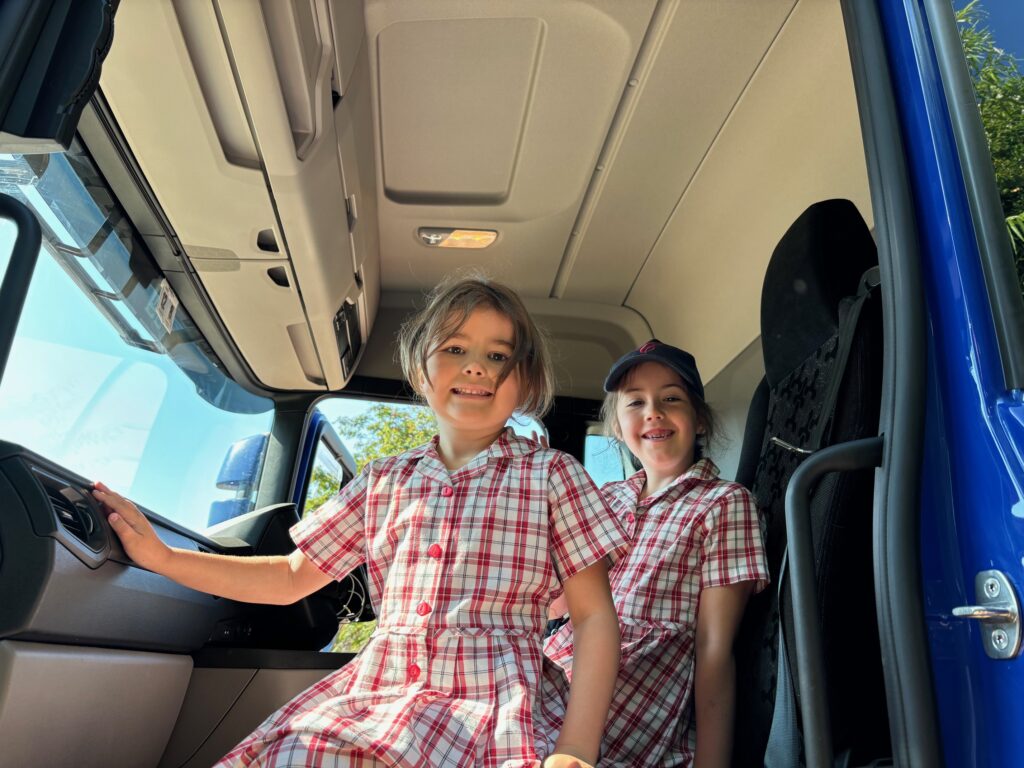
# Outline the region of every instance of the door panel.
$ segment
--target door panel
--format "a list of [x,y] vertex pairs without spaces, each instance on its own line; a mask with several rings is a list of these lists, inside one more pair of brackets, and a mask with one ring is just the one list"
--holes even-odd
[[1024,583],[1021,549],[1024,544],[1024,445],[1019,425],[1024,419],[1024,399],[1013,378],[1011,360],[1002,358],[1000,337],[1005,337],[1008,308],[992,301],[983,265],[993,254],[981,252],[977,202],[970,200],[962,169],[979,170],[978,158],[956,133],[950,111],[973,109],[972,94],[954,90],[935,43],[952,20],[949,2],[880,3],[906,147],[922,246],[922,267],[928,318],[928,379],[920,507],[920,551],[926,615],[941,734],[947,764],[963,767],[1017,765],[1024,748],[1024,733],[1016,726],[1024,720],[1024,659],[995,660],[985,654],[979,622],[952,616],[953,607],[976,604],[975,577],[990,568],[1002,571],[1019,592]]

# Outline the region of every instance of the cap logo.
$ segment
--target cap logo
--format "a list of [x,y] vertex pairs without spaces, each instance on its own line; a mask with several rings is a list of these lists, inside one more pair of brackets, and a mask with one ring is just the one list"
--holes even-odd
[[647,353],[653,350],[658,345],[654,342],[647,342],[638,349],[638,352],[643,353]]

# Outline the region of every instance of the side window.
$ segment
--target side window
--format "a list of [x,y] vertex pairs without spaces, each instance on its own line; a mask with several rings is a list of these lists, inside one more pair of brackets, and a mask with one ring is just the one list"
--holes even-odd
[[[324,424],[324,430],[314,452],[311,475],[303,509],[307,514],[340,488],[339,471],[345,482],[361,470],[366,463],[374,459],[403,452],[431,439],[436,432],[436,423],[432,413],[423,405],[354,398],[331,398],[318,402],[316,409]],[[338,632],[326,650],[345,653],[356,653],[366,644],[376,625],[376,621],[359,621],[342,618]],[[357,615],[361,602],[368,597],[361,592],[361,584],[349,578],[342,586],[351,593],[342,596],[345,603],[342,614]],[[333,438],[345,447],[345,453],[341,453],[330,443]]]
[[634,472],[629,453],[619,441],[601,433],[600,425],[592,425],[589,429],[585,439],[584,450],[584,466],[596,484],[600,486],[608,482],[623,480]]
[[1022,292],[1024,292],[1024,62],[1024,9],[1019,0],[955,0],[954,7],[959,31],[993,163],[1003,214],[1014,252]]
[[534,417],[514,413],[505,426],[511,427],[516,434],[529,438],[536,436],[546,438],[547,436],[547,431],[544,425]]
[[302,512],[303,516],[315,510],[337,493],[354,475],[355,465],[350,453],[345,449],[332,425],[325,420],[321,434],[317,441]]

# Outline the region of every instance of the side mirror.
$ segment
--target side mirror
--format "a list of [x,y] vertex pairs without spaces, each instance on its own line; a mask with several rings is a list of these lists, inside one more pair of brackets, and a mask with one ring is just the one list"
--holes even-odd
[[234,498],[215,501],[211,504],[208,520],[209,527],[249,512],[257,485],[268,441],[268,434],[261,433],[236,441],[228,450],[217,477],[216,488],[235,491]]

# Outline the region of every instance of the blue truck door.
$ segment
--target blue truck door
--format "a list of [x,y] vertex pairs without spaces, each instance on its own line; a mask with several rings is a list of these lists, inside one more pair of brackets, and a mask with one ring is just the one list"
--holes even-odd
[[1020,290],[998,204],[991,166],[970,88],[949,0],[880,0],[879,5],[905,146],[920,240],[928,332],[928,378],[920,502],[920,560],[933,679],[945,761],[951,767],[1019,765],[1024,754],[1024,662],[1020,655],[1020,620],[1011,616],[1024,584],[1024,341]]

